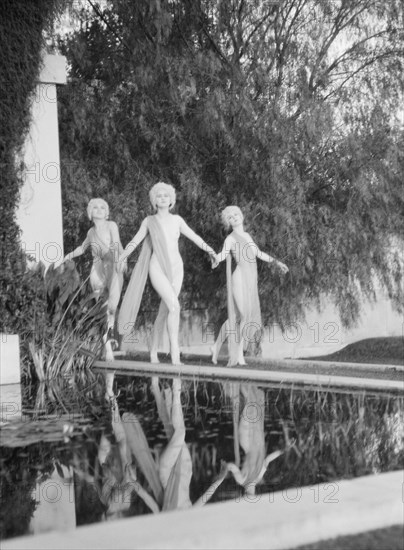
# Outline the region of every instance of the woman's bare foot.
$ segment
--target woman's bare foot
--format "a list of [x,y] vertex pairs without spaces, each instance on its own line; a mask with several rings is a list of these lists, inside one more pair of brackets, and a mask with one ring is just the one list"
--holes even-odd
[[117,396],[109,389],[107,389],[105,393],[104,397],[108,405],[113,409],[118,406],[117,398],[119,394],[119,391]]
[[112,346],[113,342],[115,342],[116,341],[111,338],[111,331],[109,327],[107,331],[103,336],[104,347],[105,355],[105,360],[109,362],[114,360],[113,350]]
[[211,359],[212,363],[216,365],[217,363],[217,350],[216,346],[212,346],[210,349],[211,353]]
[[183,364],[180,359],[180,350],[178,346],[172,346],[171,349],[171,361],[173,365],[183,365]]
[[151,379],[151,387],[153,392],[155,396],[160,394],[159,378],[156,376],[152,376]]
[[150,354],[150,362],[153,364],[159,364],[160,362],[158,358],[158,355],[156,351],[151,351]]

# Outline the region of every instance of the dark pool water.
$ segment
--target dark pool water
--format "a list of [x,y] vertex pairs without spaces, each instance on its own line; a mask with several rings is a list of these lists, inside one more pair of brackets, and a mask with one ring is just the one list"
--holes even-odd
[[284,499],[299,499],[299,486],[313,485],[313,497],[323,502],[338,502],[338,480],[369,474],[402,469],[404,465],[404,396],[380,393],[336,391],[319,389],[273,387],[247,382],[212,381],[140,376],[115,376],[112,386],[115,398],[105,399],[105,376],[94,374],[92,378],[24,389],[22,403],[23,413],[21,419],[3,423],[1,431],[1,495],[0,534],[2,539],[19,535],[32,534],[124,517],[153,513],[233,499],[255,501],[261,498],[270,498],[273,491],[284,491]]

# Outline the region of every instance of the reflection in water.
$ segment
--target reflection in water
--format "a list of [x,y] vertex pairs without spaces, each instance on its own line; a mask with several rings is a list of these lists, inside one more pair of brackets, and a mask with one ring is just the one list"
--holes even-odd
[[72,459],[72,455],[61,447],[60,442],[57,448],[53,440],[45,443],[36,443],[25,448],[11,447],[13,448],[2,447],[0,489],[1,510],[0,515],[0,538],[51,531],[56,529],[61,530],[73,528],[76,524],[72,468],[68,465]]
[[29,525],[29,533],[34,534],[48,532],[56,529],[63,531],[74,528],[76,523],[74,500],[74,496],[73,473],[72,469],[61,464],[55,464],[54,470],[44,479],[38,475],[36,486],[32,494],[37,506]]
[[[106,508],[106,518],[117,517],[130,508],[133,493],[137,494],[147,507],[154,513],[167,510],[188,508],[194,505],[204,505],[226,476],[226,467],[222,468],[220,475],[208,489],[196,502],[192,503],[190,497],[190,485],[192,474],[192,461],[189,449],[185,439],[186,432],[181,401],[181,380],[173,377],[171,386],[161,387],[157,376],[152,377],[151,388],[167,440],[167,444],[159,456],[153,456],[143,429],[136,415],[130,412],[120,413],[117,399],[112,390],[113,378],[110,374],[107,378],[107,387],[106,396],[111,406],[111,423],[117,447],[113,447],[106,436],[102,435],[98,453],[98,459],[102,469],[103,480],[99,486],[99,492],[102,502]],[[139,469],[148,488],[143,487],[136,474]]]
[[[244,382],[225,383],[178,379],[112,376],[85,387],[78,409],[77,389],[71,405],[65,400],[63,414],[55,418],[55,402],[49,403],[50,409],[36,414],[35,421],[8,422],[1,427],[2,452],[0,478],[0,538],[29,533],[32,516],[40,512],[42,501],[32,497],[39,482],[55,483],[51,473],[58,464],[61,472],[74,472],[74,486],[68,489],[78,526],[123,516],[147,514],[232,499],[248,498],[253,493],[257,495],[249,502],[257,501],[264,493],[315,484],[321,492],[322,484],[372,473],[402,469],[404,456],[404,399],[402,395],[336,392],[327,389],[267,388]],[[66,521],[60,508],[60,519],[54,519],[54,526]],[[74,427],[66,436],[65,425]],[[60,489],[67,487],[66,474]],[[48,493],[48,501],[55,497]]]
[[[284,453],[280,449],[266,455],[266,450],[264,426],[265,410],[265,396],[264,391],[254,384],[248,383],[229,383],[224,385],[224,389],[232,403],[234,428],[235,463],[229,463],[228,468],[236,481],[248,495],[255,495],[257,484],[261,483],[269,464]],[[244,454],[242,465],[240,470],[240,460],[239,445],[242,449]],[[241,413],[239,413],[241,399]]]

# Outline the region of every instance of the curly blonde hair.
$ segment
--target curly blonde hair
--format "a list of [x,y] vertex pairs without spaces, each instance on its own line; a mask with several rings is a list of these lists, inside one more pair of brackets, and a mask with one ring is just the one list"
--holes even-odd
[[162,189],[167,192],[170,198],[170,204],[169,209],[171,210],[174,206],[176,202],[176,192],[173,186],[164,182],[160,181],[153,186],[150,190],[149,195],[150,201],[154,209],[156,209],[156,199],[158,191]]
[[231,206],[227,206],[221,213],[221,220],[223,224],[227,231],[230,227],[229,216],[230,216],[232,212],[237,211],[241,216],[244,221],[244,217],[243,214],[241,210],[238,206],[233,205]]
[[109,217],[109,206],[107,202],[104,199],[100,198],[94,198],[89,201],[89,202],[87,206],[87,213],[89,220],[92,220],[92,211],[94,207],[95,203],[99,202],[103,204],[105,206],[106,210],[106,219],[110,218]]

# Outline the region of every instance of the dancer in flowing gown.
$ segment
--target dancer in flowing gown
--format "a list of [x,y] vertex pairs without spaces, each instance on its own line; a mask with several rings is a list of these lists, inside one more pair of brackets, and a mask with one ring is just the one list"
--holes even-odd
[[[227,464],[228,471],[232,473],[236,482],[241,486],[247,495],[255,495],[257,485],[261,483],[270,462],[282,455],[284,451],[278,450],[266,455],[264,424],[265,412],[265,396],[263,390],[253,384],[239,383],[230,383],[225,390],[229,395],[233,403],[234,421],[235,462]],[[243,451],[243,460],[240,468],[240,459],[239,446]],[[240,396],[243,404],[239,415]]]
[[[258,292],[257,269],[257,258],[265,262],[276,265],[283,274],[289,271],[287,266],[259,249],[251,237],[244,229],[244,218],[239,206],[227,206],[222,213],[222,221],[227,229],[231,227],[232,231],[226,238],[221,253],[216,256],[212,267],[216,267],[221,262],[226,259],[227,295],[228,318],[222,326],[215,342],[211,349],[212,355],[212,362],[216,365],[221,346],[227,338],[229,346],[229,366],[239,365],[245,365],[244,352],[250,342],[259,341],[262,326],[261,321],[261,312]],[[233,273],[231,273],[231,258],[235,259],[236,267]]]
[[[120,238],[118,226],[115,222],[109,220],[109,207],[106,201],[100,198],[94,198],[89,201],[87,208],[87,215],[94,225],[89,230],[83,243],[64,257],[64,261],[72,260],[81,255],[90,247],[93,259],[90,275],[90,285],[97,299],[101,296],[104,291],[108,290],[107,315],[107,330],[104,339],[107,360],[112,360],[113,356],[111,344],[108,334],[114,328],[116,312],[120,297],[123,281],[123,273],[117,271],[117,260],[123,249]],[[124,265],[121,271],[125,269]]]
[[119,259],[118,269],[122,269],[123,263],[127,258],[139,245],[143,241],[142,250],[133,272],[120,308],[118,320],[118,326],[120,333],[124,335],[133,330],[139,309],[147,277],[149,275],[152,285],[161,298],[158,314],[154,324],[150,355],[151,363],[158,363],[158,345],[166,325],[167,327],[170,345],[171,360],[173,364],[180,364],[180,356],[179,343],[180,304],[178,299],[184,276],[183,262],[178,247],[179,235],[184,235],[213,258],[215,254],[214,250],[203,241],[186,223],[181,216],[170,213],[175,203],[175,188],[161,181],[153,186],[150,192],[150,201],[157,214],[144,218],[139,230],[125,248]]

